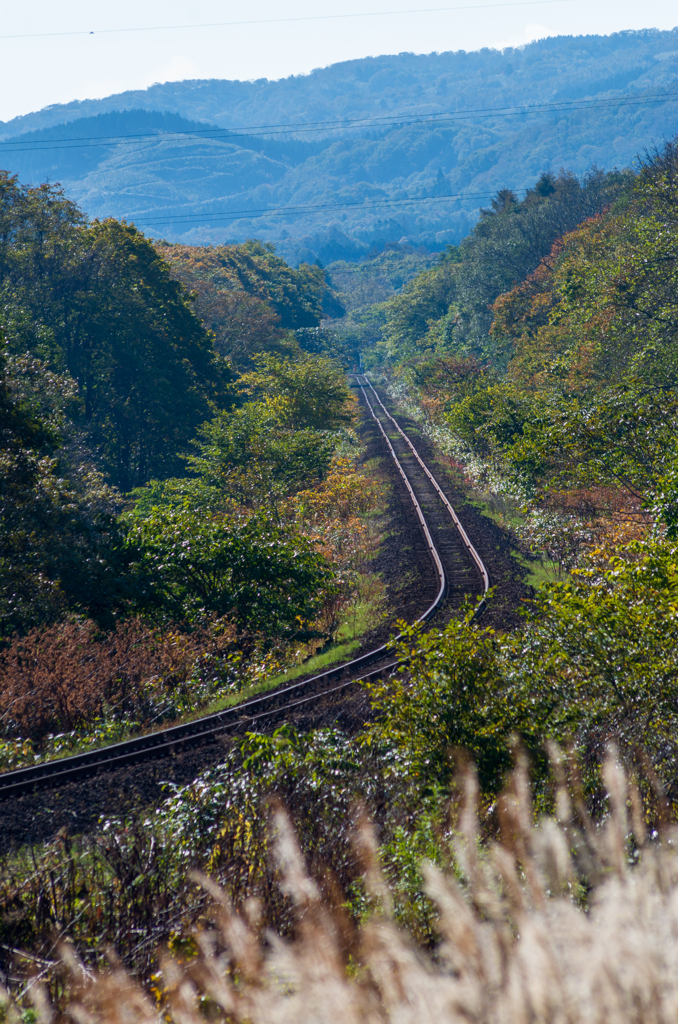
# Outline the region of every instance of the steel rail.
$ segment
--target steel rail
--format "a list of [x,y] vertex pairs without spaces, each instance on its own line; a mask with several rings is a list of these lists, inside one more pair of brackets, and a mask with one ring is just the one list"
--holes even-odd
[[[185,748],[202,744],[232,729],[242,730],[264,720],[279,717],[282,713],[323,699],[356,684],[389,672],[401,663],[394,659],[364,674],[357,674],[389,653],[390,641],[356,658],[294,684],[262,695],[208,716],[94,750],[0,774],[0,801],[43,787],[56,787],[63,783],[95,774],[100,770],[109,770],[172,753]],[[385,441],[416,511],[438,579],[438,590],[434,602],[414,621],[423,623],[435,615],[445,598],[447,586],[445,571],[424,515],[405,470],[365,390],[367,384],[381,407],[405,439],[448,509],[474,561],[482,566],[451,506],[407,437],[384,406],[371,384],[364,378],[366,385],[359,383],[365,402]],[[336,685],[317,690],[309,695],[302,696],[302,690],[335,681],[350,673],[350,678]],[[280,705],[277,701],[294,693],[296,699]],[[488,578],[483,565],[481,572],[485,583]]]
[[[448,511],[460,535],[465,546],[480,572],[483,582],[483,597],[488,593],[490,586],[489,574],[478,552],[471,542],[453,507],[449,501],[436,480],[418,453],[412,442],[383,404],[372,384],[364,377],[365,382],[370,388],[381,408],[408,445],[423,470],[428,477]],[[360,385],[364,391],[364,386]]]
[[[416,511],[430,552],[433,558],[439,580],[439,590],[435,600],[430,607],[417,621],[425,621],[434,613],[442,602],[446,593],[447,583],[445,572],[440,556],[436,548],[421,508],[404,469],[382,424],[376,414],[363,385],[359,385],[372,416],[377,424],[407,489]],[[386,412],[374,389],[369,385],[382,408]]]

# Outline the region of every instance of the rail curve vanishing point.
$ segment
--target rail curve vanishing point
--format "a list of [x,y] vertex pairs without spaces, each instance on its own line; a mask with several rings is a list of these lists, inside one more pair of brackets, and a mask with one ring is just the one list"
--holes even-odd
[[[299,682],[261,695],[208,716],[94,750],[0,774],[0,801],[42,788],[55,788],[61,784],[157,757],[166,756],[187,747],[200,745],[226,733],[244,731],[284,717],[284,713],[320,701],[356,684],[389,672],[399,664],[386,643],[356,658]],[[379,429],[415,509],[437,578],[437,592],[434,600],[415,621],[424,622],[433,617],[444,602],[452,574],[456,577],[455,585],[465,593],[469,592],[468,565],[472,566],[482,583],[482,598],[475,614],[480,614],[490,583],[487,569],[442,490],[409,438],[386,408],[372,385],[363,374],[354,376],[366,406]],[[430,506],[433,495],[451,519],[461,544],[456,551],[441,552],[441,540],[436,543],[422,503],[424,491]],[[396,433],[389,437],[388,430],[394,428]]]

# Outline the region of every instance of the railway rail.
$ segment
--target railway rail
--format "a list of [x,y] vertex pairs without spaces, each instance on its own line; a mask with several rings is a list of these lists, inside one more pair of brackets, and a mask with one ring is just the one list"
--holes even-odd
[[[299,682],[256,697],[211,715],[106,747],[0,774],[0,802],[42,788],[55,788],[65,783],[153,758],[170,755],[185,748],[209,742],[218,736],[250,730],[285,718],[287,713],[328,701],[355,684],[387,674],[399,665],[386,644],[363,655]],[[373,386],[364,375],[355,375],[356,385],[388,448],[416,512],[436,580],[436,595],[416,621],[426,622],[439,611],[451,591],[464,595],[480,588],[484,599],[490,584],[487,569],[438,483],[407,435],[386,408]],[[483,609],[482,601],[476,610],[476,616]],[[449,529],[451,519],[455,530]]]

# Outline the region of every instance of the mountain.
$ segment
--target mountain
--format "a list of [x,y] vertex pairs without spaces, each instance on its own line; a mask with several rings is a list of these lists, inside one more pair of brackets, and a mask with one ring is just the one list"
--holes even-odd
[[517,49],[383,56],[350,61],[278,81],[188,81],[162,84],[97,100],[58,104],[0,125],[0,165],[28,182],[59,181],[91,217],[124,216],[157,237],[203,243],[261,237],[274,241],[289,260],[353,260],[390,239],[435,250],[466,235],[491,194],[503,186],[518,190],[531,184],[542,170],[565,167],[580,175],[594,164],[606,168],[628,165],[640,151],[678,133],[678,29],[618,33],[610,36],[550,37]]

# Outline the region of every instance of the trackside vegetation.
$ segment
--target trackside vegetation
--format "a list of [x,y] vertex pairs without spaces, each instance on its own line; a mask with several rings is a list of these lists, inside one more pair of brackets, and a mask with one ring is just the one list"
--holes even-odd
[[[308,656],[334,638],[362,590],[362,564],[373,539],[363,519],[375,505],[375,485],[359,472],[354,403],[337,353],[303,350],[294,329],[318,327],[327,285],[320,267],[291,268],[262,242],[187,255],[155,246],[132,226],[112,220],[89,223],[57,187],[26,188],[6,174],[2,178],[0,409],[2,432],[0,504],[0,665],[4,767],[160,722],[212,702]],[[211,304],[181,282],[200,283],[205,266],[214,277],[204,281]],[[245,320],[230,319],[228,301],[250,310]],[[50,710],[37,707],[31,724],[31,695],[41,693]],[[219,333],[219,323],[229,323],[231,347]],[[214,305],[225,304],[222,321],[215,321]],[[50,688],[50,671],[64,681]]]
[[[490,626],[468,606],[443,626],[398,625],[398,672],[365,688],[371,714],[355,727],[251,733],[229,744],[222,761],[186,785],[168,784],[159,802],[103,818],[95,831],[8,852],[0,870],[0,962],[16,1005],[25,1005],[31,956],[44,965],[41,1013],[76,1002],[108,1021],[103,991],[134,991],[146,1015],[175,1013],[180,1020],[287,1020],[400,1020],[406,989],[419,1009],[412,1020],[565,1020],[614,1004],[614,1019],[642,1021],[659,960],[623,988],[621,948],[638,924],[641,903],[671,936],[674,824],[678,794],[678,142],[670,141],[626,171],[542,174],[524,198],[500,191],[465,241],[430,260],[390,298],[361,305],[343,290],[344,315],[321,267],[289,268],[263,243],[200,249],[151,243],[127,224],[88,224],[56,189],[24,190],[7,178],[1,421],[3,444],[0,708],[5,766],[53,752],[60,733],[103,738],[165,721],[297,664],[337,638],[364,591],[370,519],[384,497],[360,465],[355,404],[345,378],[356,354],[458,474],[474,502],[497,520],[541,579],[523,603],[521,627]],[[118,296],[117,270],[129,254],[137,291],[115,330],[140,360],[117,363],[103,312]],[[323,943],[339,1002],[314,1015],[312,936]],[[52,232],[49,301],[39,308],[20,282],[42,264],[43,224]],[[576,942],[605,959],[611,988],[569,991],[571,973],[590,978]],[[142,408],[159,441],[133,440],[125,417]],[[412,980],[425,962],[431,988],[448,985],[433,1011]],[[186,386],[192,395],[169,432],[163,403]],[[554,975],[546,995],[525,965],[549,963]],[[68,347],[71,336],[92,354],[86,375]],[[106,948],[116,948],[127,973],[105,974]],[[71,944],[66,969],[53,950],[56,927]],[[76,952],[88,980],[78,988],[71,979]]]

